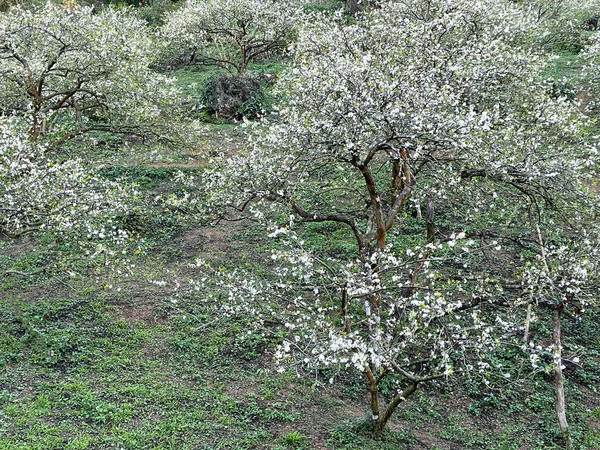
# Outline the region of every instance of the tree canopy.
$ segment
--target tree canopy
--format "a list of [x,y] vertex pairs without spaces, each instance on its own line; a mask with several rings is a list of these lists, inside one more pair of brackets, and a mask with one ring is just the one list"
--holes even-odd
[[178,10],[168,15],[162,34],[165,43],[166,53],[179,58],[183,53],[191,64],[212,65],[243,75],[248,69],[249,63],[284,51],[291,43],[302,18],[302,1],[298,0],[189,0]]

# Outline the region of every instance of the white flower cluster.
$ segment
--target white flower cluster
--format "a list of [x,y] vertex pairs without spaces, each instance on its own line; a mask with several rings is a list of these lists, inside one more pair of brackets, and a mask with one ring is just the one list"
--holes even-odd
[[[31,232],[44,231],[67,237],[89,249],[90,255],[110,252],[129,244],[131,238],[116,219],[135,212],[136,189],[132,186],[119,184],[101,178],[90,172],[80,160],[55,161],[47,156],[46,148],[41,144],[31,142],[16,120],[0,118],[0,234],[16,237]],[[109,248],[103,243],[110,243]]]

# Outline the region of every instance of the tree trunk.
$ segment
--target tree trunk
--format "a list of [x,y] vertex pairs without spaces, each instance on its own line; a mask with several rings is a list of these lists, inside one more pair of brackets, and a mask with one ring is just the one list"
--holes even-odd
[[427,232],[427,243],[435,243],[435,223],[434,221],[435,217],[435,213],[433,201],[430,196],[427,196],[427,216],[426,220]]
[[346,13],[351,16],[354,17],[359,13],[361,9],[359,5],[359,1],[357,0],[346,0],[345,7]]
[[372,371],[368,369],[365,373],[368,380],[370,396],[371,420],[374,436],[377,440],[380,437],[384,426],[381,422],[379,406],[378,387],[378,383]]
[[349,313],[349,302],[347,289],[347,285],[344,285],[342,292],[342,315],[344,323],[344,332],[349,334],[351,331],[351,325]]
[[[524,331],[523,340],[525,344],[528,344],[530,337],[530,326],[533,314],[533,307],[531,302],[527,305],[526,318],[524,326]],[[538,242],[540,246],[540,250],[543,262],[546,269],[549,270],[547,262],[544,244],[539,224],[536,223],[536,229]]]
[[374,420],[373,423],[373,439],[377,440],[381,440],[383,435],[383,432],[385,428],[385,425],[382,420]]
[[44,125],[45,120],[40,113],[39,108],[35,108],[33,115],[33,121],[32,126],[29,132],[29,140],[32,142],[36,142],[40,136],[44,134],[45,123]]
[[530,337],[530,326],[532,314],[532,307],[531,303],[527,305],[527,310],[525,324],[524,331],[523,340],[525,344],[528,344]]
[[389,420],[401,402],[408,400],[406,399],[416,392],[418,387],[418,382],[413,382],[406,388],[402,392],[397,394],[387,407],[383,415],[381,416],[377,413],[377,420],[373,415],[373,433],[374,439],[378,440],[381,439],[383,432]]
[[561,304],[554,309],[553,314],[553,347],[555,370],[556,409],[561,434],[565,444],[565,449],[572,450],[572,442],[568,427],[566,415],[566,410],[564,388],[564,381],[562,369],[562,354],[561,331],[561,313],[564,306]]

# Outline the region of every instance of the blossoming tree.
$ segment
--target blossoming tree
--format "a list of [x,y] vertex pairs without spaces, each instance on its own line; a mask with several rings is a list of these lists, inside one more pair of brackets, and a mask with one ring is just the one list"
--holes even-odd
[[97,13],[90,7],[76,6],[70,9],[48,3],[45,7],[26,10],[16,6],[0,16],[0,235],[14,238],[37,232],[45,232],[77,244],[88,261],[95,256],[121,255],[131,242],[131,237],[123,228],[123,218],[141,211],[138,194],[133,186],[104,179],[77,155],[65,154],[63,144],[90,131],[165,135],[169,123],[165,119],[167,106],[171,118],[176,107],[177,96],[166,78],[153,72],[149,67],[154,59],[154,45],[144,24],[126,10],[105,9]]
[[542,44],[550,50],[570,47],[573,49],[582,46],[585,41],[584,34],[585,30],[592,30],[596,28],[600,12],[600,2],[593,0],[578,1],[572,0],[527,0],[522,3],[522,7],[532,15],[542,33],[538,35],[538,44]]
[[[514,305],[522,287],[510,280],[521,263],[502,253],[502,245],[515,239],[516,230],[527,233],[547,212],[570,209],[585,196],[585,174],[598,154],[583,132],[586,122],[574,104],[553,95],[542,77],[546,58],[531,49],[531,35],[538,22],[518,6],[504,1],[411,1],[384,4],[353,25],[324,21],[303,29],[292,66],[281,78],[278,89],[283,101],[274,117],[259,125],[251,150],[221,163],[222,167],[206,174],[204,189],[223,214],[245,213],[266,223],[281,247],[272,256],[279,266],[268,282],[238,270],[220,277],[215,291],[226,312],[256,317],[256,324],[279,323],[285,334],[276,356],[300,366],[318,368],[353,367],[363,375],[369,391],[374,435],[379,436],[395,409],[425,382],[461,371],[484,371],[486,351],[516,329],[501,311]],[[302,223],[329,222],[347,228],[356,250],[345,258],[319,255],[302,238]],[[422,237],[408,245],[405,226],[412,214],[421,219]],[[398,388],[385,407],[380,396],[381,382],[390,377]],[[210,291],[207,277],[193,283],[202,292]]]
[[249,63],[273,53],[284,51],[292,41],[302,16],[302,0],[206,0],[189,0],[178,10],[169,15],[161,33],[165,43],[166,53],[176,56],[183,54],[188,55],[190,64],[209,65],[216,66],[241,75],[247,72]]
[[591,224],[586,224],[590,231],[584,230],[559,244],[548,244],[543,242],[540,234],[540,250],[534,261],[526,265],[523,270],[522,281],[525,296],[534,304],[551,312],[552,316],[552,347],[553,367],[556,396],[556,412],[562,437],[568,449],[573,448],[573,441],[567,421],[563,371],[564,367],[562,321],[565,316],[578,317],[592,304],[597,302],[599,283],[598,273],[600,258],[600,244],[595,227]]
[[96,13],[92,7],[77,6],[73,10],[48,3],[45,7],[27,10],[16,6],[0,16],[0,113],[22,116],[30,123],[30,139],[35,140],[41,137],[61,143],[92,130],[99,130],[124,133],[159,133],[164,132],[165,109],[175,110],[176,96],[167,79],[151,71],[149,67],[156,53],[152,40],[143,22],[124,9],[106,8]]

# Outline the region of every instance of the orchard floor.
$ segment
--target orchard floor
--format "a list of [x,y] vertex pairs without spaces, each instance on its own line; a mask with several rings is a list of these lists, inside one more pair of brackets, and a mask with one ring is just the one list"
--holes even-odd
[[[91,273],[85,258],[68,245],[44,235],[0,242],[0,450],[151,449],[299,449],[458,450],[462,449],[545,450],[560,449],[551,378],[539,374],[524,383],[499,383],[492,388],[451,378],[424,388],[398,409],[382,442],[372,441],[364,424],[368,405],[365,387],[357,373],[338,373],[335,385],[328,384],[329,373],[276,372],[272,356],[275,342],[258,334],[246,335],[247,323],[216,316],[212,308],[180,289],[175,294],[173,280],[184,282],[199,275],[193,263],[199,256],[215,266],[236,264],[267,275],[269,271],[269,242],[261,230],[249,223],[181,223],[173,211],[157,209],[152,218],[141,218],[133,225],[146,241],[146,254],[131,255],[135,268],[128,278],[113,272],[98,276],[68,276],[68,269],[81,274]],[[600,316],[593,320],[565,325],[565,332],[584,341],[589,352],[582,367],[569,366],[566,373],[569,417],[578,449],[600,449]],[[240,144],[240,134],[231,125],[211,128],[201,152],[146,159],[144,152],[123,154],[117,165],[99,166],[107,177],[138,182],[148,199],[174,191],[173,174],[180,168],[189,172],[200,171],[207,152],[234,151]],[[310,240],[324,252],[344,251],[345,231],[315,223]],[[391,394],[393,386],[386,387],[383,394]],[[164,287],[149,280],[168,282]]]

